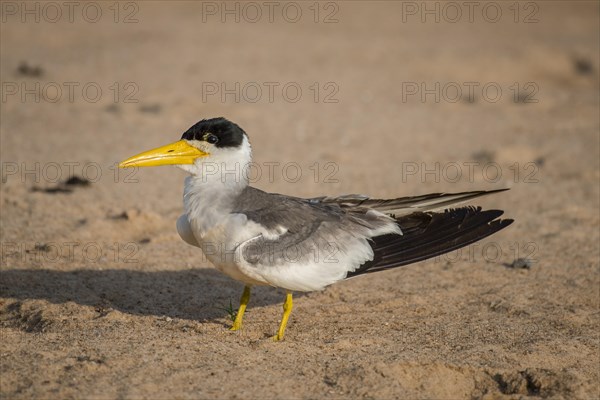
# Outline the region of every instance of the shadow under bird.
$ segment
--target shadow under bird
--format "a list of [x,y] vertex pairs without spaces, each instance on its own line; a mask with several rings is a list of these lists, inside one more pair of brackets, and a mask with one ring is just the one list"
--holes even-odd
[[243,171],[252,161],[248,136],[238,125],[223,118],[214,118],[200,121],[187,130],[179,141],[134,156],[120,163],[121,168],[169,165],[175,165],[191,174],[185,179],[184,196],[185,213],[177,220],[177,231],[184,241],[203,250],[206,256],[220,271],[245,284],[238,311],[231,330],[240,330],[252,285],[268,285],[286,289],[287,293],[283,308],[283,316],[274,340],[282,340],[292,308],[292,291],[317,291],[344,279],[414,263],[463,247],[482,239],[510,225],[514,221],[500,218],[502,210],[483,210],[479,207],[448,208],[481,196],[505,190],[440,193],[392,199],[374,199],[361,195],[348,195],[337,197],[300,198],[266,192],[249,186],[248,177],[231,171]]

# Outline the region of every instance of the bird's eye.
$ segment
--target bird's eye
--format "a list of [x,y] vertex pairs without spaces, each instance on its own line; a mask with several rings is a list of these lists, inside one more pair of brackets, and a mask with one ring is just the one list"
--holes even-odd
[[206,138],[205,140],[209,143],[212,144],[216,144],[219,140],[220,139],[216,136],[212,134],[209,134]]

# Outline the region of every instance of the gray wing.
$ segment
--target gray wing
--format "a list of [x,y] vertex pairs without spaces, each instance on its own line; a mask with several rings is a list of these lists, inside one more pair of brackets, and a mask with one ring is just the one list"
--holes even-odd
[[[432,211],[498,191],[484,191],[449,194],[434,194],[386,200],[372,199],[357,195],[303,199],[267,193],[249,187],[238,201],[235,211],[246,215],[248,219],[274,230],[283,227],[288,230],[275,240],[268,240],[260,235],[246,242],[242,253],[245,260],[263,271],[268,277],[269,283],[292,290],[316,290],[342,279],[366,273],[385,270],[427,259],[467,245],[486,237],[510,225],[513,221],[509,219],[501,220],[502,211],[468,207],[449,209],[442,212]],[[296,268],[296,263],[305,268]]]
[[350,209],[342,207],[334,202],[330,203],[304,199],[277,194],[267,193],[255,188],[247,187],[235,204],[233,212],[243,214],[250,220],[259,224],[270,230],[279,230],[284,227],[285,232],[274,241],[260,236],[252,239],[244,249],[243,256],[249,263],[275,265],[283,261],[305,263],[331,256],[335,253],[347,253],[349,245],[361,243],[370,248],[366,240],[376,235],[397,232],[398,228],[396,222],[385,214],[358,207]]

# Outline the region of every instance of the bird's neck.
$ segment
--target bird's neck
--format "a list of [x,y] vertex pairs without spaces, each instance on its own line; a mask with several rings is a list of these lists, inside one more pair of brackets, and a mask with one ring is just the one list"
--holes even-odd
[[200,173],[192,174],[186,178],[184,192],[184,207],[190,223],[196,234],[202,236],[215,227],[226,222],[234,208],[235,201],[249,184],[248,171],[251,161],[249,146],[247,152],[238,153],[231,157],[223,155],[217,159],[213,158],[210,162],[205,162],[200,167]]
[[184,193],[184,207],[190,223],[194,229],[195,232],[201,236],[218,225],[224,223],[232,211],[234,206],[235,201],[247,185],[247,182],[237,182],[233,180],[227,180],[226,182],[216,181],[212,179],[205,180],[200,176],[190,176],[186,178]]

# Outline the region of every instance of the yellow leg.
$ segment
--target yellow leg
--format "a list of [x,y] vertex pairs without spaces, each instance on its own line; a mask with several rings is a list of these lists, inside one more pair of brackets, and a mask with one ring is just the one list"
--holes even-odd
[[235,331],[241,329],[243,316],[250,298],[251,288],[250,286],[245,286],[243,293],[240,300],[240,305],[236,317],[230,330]]
[[277,335],[273,337],[273,341],[278,341],[283,340],[284,334],[289,317],[292,311],[293,306],[292,293],[287,291],[286,299],[283,305],[283,309],[284,311],[279,329]]

